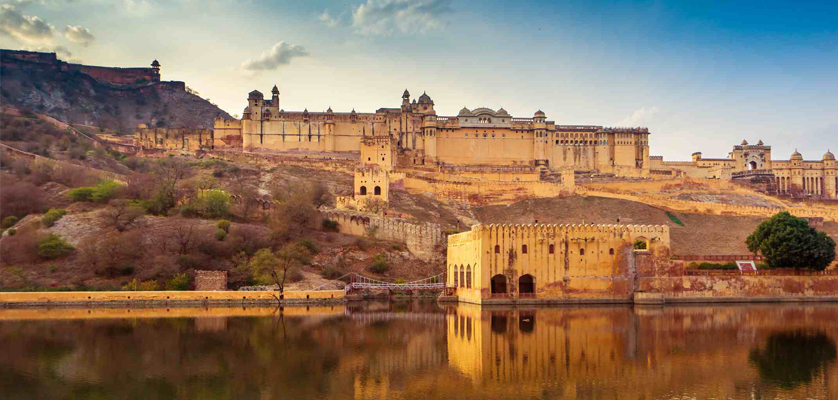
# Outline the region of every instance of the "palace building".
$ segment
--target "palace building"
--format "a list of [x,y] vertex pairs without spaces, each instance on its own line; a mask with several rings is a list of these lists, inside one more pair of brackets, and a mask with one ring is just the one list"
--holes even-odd
[[248,94],[248,104],[239,120],[216,119],[214,127],[215,136],[226,143],[234,143],[240,139],[245,150],[339,152],[360,152],[364,138],[390,136],[396,144],[396,151],[418,165],[515,166],[545,167],[551,170],[583,170],[628,177],[649,177],[649,130],[644,128],[611,128],[587,125],[561,125],[549,120],[544,112],[539,110],[530,117],[513,117],[504,109],[464,108],[455,116],[438,116],[434,109],[435,102],[425,92],[415,100],[405,89],[399,107],[380,108],[373,113],[335,112],[330,108],[324,112],[286,111],[281,108],[279,90],[275,85],[268,100],[257,89]]
[[808,197],[826,199],[838,199],[838,167],[833,153],[827,151],[820,160],[805,160],[799,152],[795,151],[788,160],[772,160],[771,147],[766,145],[761,140],[754,146],[743,140],[740,145],[736,145],[726,158],[703,158],[700,152],[693,153],[691,162],[668,162],[657,156],[650,157],[652,176],[663,175],[686,176],[696,178],[724,179],[738,181],[748,180],[764,184],[770,188],[770,193],[795,197]]

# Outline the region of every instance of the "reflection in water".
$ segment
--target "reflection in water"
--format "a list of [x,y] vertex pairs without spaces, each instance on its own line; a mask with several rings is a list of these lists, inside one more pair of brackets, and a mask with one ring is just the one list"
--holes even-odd
[[348,307],[274,310],[252,309],[202,309],[189,316],[189,311],[122,310],[85,311],[0,310],[0,389],[3,399],[57,398],[346,399],[576,398],[654,399],[659,398],[838,398],[835,336],[838,331],[838,305],[730,306],[669,308],[583,307],[514,309],[449,306],[442,308],[434,303],[365,303]]
[[828,365],[836,361],[836,346],[835,341],[822,332],[809,332],[798,330],[799,331],[777,333],[771,334],[768,338],[764,350],[756,349],[751,350],[749,359],[757,368],[762,379],[773,382],[784,388],[793,388],[803,384],[810,384],[814,376],[818,375],[826,370]]

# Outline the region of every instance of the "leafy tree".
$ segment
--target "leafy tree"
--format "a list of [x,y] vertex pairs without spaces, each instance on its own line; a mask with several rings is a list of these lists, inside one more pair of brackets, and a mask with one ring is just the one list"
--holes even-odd
[[311,262],[311,255],[308,249],[304,246],[298,243],[292,243],[286,245],[275,253],[268,248],[264,248],[256,252],[250,261],[251,271],[256,281],[263,284],[266,284],[271,282],[277,285],[280,295],[277,300],[282,299],[287,281],[292,280],[299,268]]
[[122,199],[110,200],[108,207],[100,214],[104,225],[115,228],[119,232],[123,232],[138,224],[139,220],[145,213],[145,209],[138,205],[132,204],[130,201]]
[[825,234],[810,227],[805,219],[795,217],[787,212],[781,212],[760,224],[757,228],[746,240],[749,251],[762,254],[768,266],[772,268],[780,267],[805,268],[821,271],[825,269],[835,258],[835,241]]

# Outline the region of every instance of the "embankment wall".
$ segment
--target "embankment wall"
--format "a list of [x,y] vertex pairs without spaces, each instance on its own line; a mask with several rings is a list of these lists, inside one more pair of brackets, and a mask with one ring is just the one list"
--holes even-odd
[[[210,291],[121,291],[117,292],[0,292],[0,307],[74,305],[78,306],[97,305],[110,305],[114,306],[127,305],[222,305],[245,304],[275,304],[276,300],[271,296],[277,292]],[[290,291],[284,293],[284,303],[288,304],[314,302],[342,302],[346,293],[342,290],[333,290],[331,291]]]
[[635,301],[638,297],[657,298],[666,303],[675,302],[747,302],[770,301],[838,301],[838,276],[776,276],[732,275],[715,275],[711,276],[674,276],[642,277],[639,282],[639,289],[643,295],[635,294]]

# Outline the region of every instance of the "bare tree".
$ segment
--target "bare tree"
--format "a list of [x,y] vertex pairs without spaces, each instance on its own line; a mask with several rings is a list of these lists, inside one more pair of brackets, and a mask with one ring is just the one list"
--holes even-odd
[[105,226],[109,226],[114,228],[119,232],[123,232],[137,225],[141,217],[145,214],[145,210],[139,206],[133,205],[128,200],[120,199],[114,199],[109,202],[108,206],[101,214],[102,221]]
[[178,254],[184,255],[189,253],[195,243],[197,221],[191,220],[183,220],[183,222],[174,224],[172,235],[173,240],[178,247]]
[[184,161],[177,158],[167,158],[158,162],[153,174],[158,187],[159,193],[166,209],[176,206],[180,197],[177,190],[179,182],[189,176],[189,165]]
[[251,217],[251,213],[260,203],[260,194],[258,188],[258,178],[262,172],[258,170],[254,171],[234,167],[229,172],[231,180],[229,187],[230,192],[239,198],[236,208],[243,219],[247,220]]

